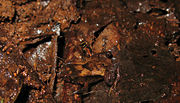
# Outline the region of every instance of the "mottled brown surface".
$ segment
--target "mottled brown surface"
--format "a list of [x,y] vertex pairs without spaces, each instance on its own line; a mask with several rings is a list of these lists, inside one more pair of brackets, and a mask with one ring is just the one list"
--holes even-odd
[[180,102],[180,75],[179,77],[180,56],[179,7],[179,0],[0,0],[0,103],[6,103],[10,102],[21,103],[69,103],[93,103],[142,103],[176,103]]
[[8,57],[5,53],[1,52],[0,55],[1,56],[0,61],[1,68],[0,73],[1,73],[0,78],[1,79],[0,84],[0,100],[6,102],[14,102],[20,91],[22,86],[22,82],[19,77],[16,76],[18,75],[14,74],[20,70],[18,70],[19,68],[16,64],[12,59],[13,59],[12,57]]

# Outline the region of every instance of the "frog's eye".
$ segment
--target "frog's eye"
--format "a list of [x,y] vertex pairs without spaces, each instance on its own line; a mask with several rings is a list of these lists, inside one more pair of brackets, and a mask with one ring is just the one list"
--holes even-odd
[[105,53],[106,57],[110,59],[114,56],[112,55],[111,51],[109,51]]

